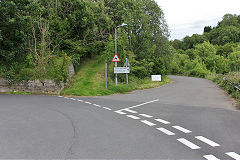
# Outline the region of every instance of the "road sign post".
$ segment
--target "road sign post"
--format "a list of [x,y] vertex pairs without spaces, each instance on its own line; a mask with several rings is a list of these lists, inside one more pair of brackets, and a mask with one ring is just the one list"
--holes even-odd
[[[112,62],[115,62],[115,67],[117,67],[117,62],[120,62],[120,59],[116,53],[115,52],[114,58],[113,56]],[[117,86],[118,81],[117,83],[117,72],[115,75],[115,83]]]
[[[130,65],[128,59],[126,57],[126,63],[125,61],[124,67],[129,67],[129,73],[130,71]],[[126,84],[128,84],[128,73],[126,73]]]
[[107,60],[105,60],[105,88],[107,88]]
[[[115,55],[117,55],[117,26],[115,29]],[[117,74],[115,74],[115,85],[117,85]],[[117,61],[115,61],[115,67],[117,67]]]

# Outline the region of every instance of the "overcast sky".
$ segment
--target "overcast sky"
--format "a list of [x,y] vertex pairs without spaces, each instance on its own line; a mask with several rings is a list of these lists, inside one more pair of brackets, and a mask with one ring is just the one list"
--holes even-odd
[[209,25],[216,26],[218,21],[220,21],[224,15],[228,13],[240,15],[240,0],[155,0],[159,5],[164,12],[165,16],[171,35],[170,39],[183,39],[186,35],[190,36],[195,33],[202,34],[204,27]]

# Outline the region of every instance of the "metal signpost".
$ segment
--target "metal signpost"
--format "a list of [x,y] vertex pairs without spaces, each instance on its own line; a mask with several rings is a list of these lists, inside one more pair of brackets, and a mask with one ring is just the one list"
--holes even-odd
[[114,74],[122,74],[120,73],[125,74],[126,74],[126,84],[128,84],[128,75],[130,72],[130,65],[126,57],[126,63],[125,61],[124,67],[114,67]]
[[105,60],[105,88],[107,88],[107,60]]
[[[124,23],[120,25],[115,28],[115,57],[117,54],[117,28],[124,26],[126,26],[128,25]],[[117,86],[117,74],[115,74],[115,83]],[[117,62],[120,62],[120,60],[118,57],[119,61],[112,61],[115,62],[115,67],[117,67]]]
[[[129,74],[130,72],[130,64],[127,58],[126,59],[126,63],[125,61],[124,67],[128,67],[129,69]],[[128,84],[128,73],[126,73],[126,84]]]

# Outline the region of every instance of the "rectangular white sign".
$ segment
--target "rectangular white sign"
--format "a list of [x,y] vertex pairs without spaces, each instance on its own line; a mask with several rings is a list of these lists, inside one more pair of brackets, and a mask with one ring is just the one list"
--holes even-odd
[[152,81],[161,81],[161,75],[151,75]]
[[114,67],[114,72],[115,74],[122,73],[130,73],[130,67]]

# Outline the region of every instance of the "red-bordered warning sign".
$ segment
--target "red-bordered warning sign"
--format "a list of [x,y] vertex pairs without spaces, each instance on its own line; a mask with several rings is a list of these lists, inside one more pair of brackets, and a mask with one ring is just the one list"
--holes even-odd
[[120,62],[120,59],[117,54],[115,54],[112,60],[112,62]]

